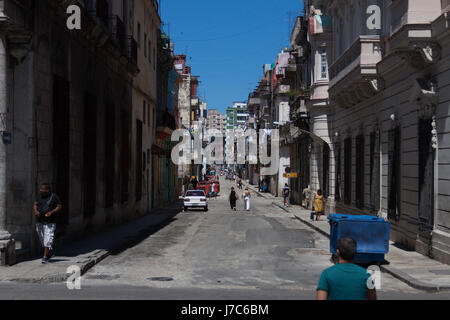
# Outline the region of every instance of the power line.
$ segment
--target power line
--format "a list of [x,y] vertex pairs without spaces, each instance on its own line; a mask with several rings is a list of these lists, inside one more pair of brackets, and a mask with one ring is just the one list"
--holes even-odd
[[266,23],[256,26],[253,27],[245,31],[230,35],[212,38],[206,39],[173,39],[173,41],[180,42],[187,42],[185,41],[192,42],[206,42],[220,40],[232,38],[240,36],[254,31],[255,30],[261,29],[272,25],[280,21],[279,19],[275,19],[270,23]]

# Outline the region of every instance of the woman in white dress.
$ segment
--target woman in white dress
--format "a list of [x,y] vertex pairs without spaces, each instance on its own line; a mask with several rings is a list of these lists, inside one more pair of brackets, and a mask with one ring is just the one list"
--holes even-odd
[[246,188],[243,194],[243,198],[245,203],[245,209],[246,211],[250,211],[250,200],[251,196],[248,188]]

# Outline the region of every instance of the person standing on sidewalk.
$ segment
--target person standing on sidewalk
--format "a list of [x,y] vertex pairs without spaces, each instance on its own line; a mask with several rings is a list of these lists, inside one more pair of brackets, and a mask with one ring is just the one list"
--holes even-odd
[[237,178],[239,179],[238,182],[238,186],[241,191],[243,187],[242,183],[242,179],[241,178]]
[[326,200],[323,195],[321,190],[319,189],[314,197],[314,211],[316,215],[316,221],[320,221],[320,216],[324,213],[324,209],[326,202]]
[[229,199],[231,210],[237,211],[236,210],[236,202],[238,199],[238,197],[236,191],[235,192],[234,187],[231,187],[231,190],[229,195]]
[[339,239],[337,248],[338,264],[335,265],[323,271],[320,277],[317,289],[317,300],[377,300],[376,289],[369,289],[368,284],[370,276],[366,269],[352,263],[357,251],[357,244],[355,240],[347,237]]
[[286,183],[283,189],[283,194],[284,202],[284,206],[287,207],[289,206],[289,201],[290,189],[287,183]]
[[247,186],[246,189],[244,191],[243,196],[245,205],[245,209],[246,211],[250,211],[250,200],[251,196],[248,188]]
[[34,203],[33,209],[37,220],[36,226],[36,230],[41,244],[44,248],[44,255],[42,259],[42,263],[46,264],[53,255],[53,247],[54,235],[56,228],[56,219],[57,213],[61,211],[62,206],[59,197],[55,194],[51,192],[51,186],[47,183],[45,183],[40,186],[40,197]]

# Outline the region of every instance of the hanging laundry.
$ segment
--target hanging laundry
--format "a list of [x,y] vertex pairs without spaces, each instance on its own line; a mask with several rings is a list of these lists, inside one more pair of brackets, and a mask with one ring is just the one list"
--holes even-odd
[[322,33],[331,32],[332,20],[330,16],[326,15],[315,15],[309,19],[310,25],[310,34],[317,34]]

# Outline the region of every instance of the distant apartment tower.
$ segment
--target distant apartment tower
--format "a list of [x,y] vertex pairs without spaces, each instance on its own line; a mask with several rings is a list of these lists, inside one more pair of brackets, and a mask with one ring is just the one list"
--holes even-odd
[[[234,102],[232,107],[227,108],[226,113],[226,133],[238,129],[246,129],[249,118],[249,114],[247,106],[247,103],[243,102]],[[230,141],[230,137],[226,136],[225,155],[228,160],[228,156],[235,152],[234,147],[234,141]]]
[[209,109],[208,112],[207,116],[206,127],[208,130],[211,129],[215,129],[219,130],[222,134],[223,135],[225,135],[226,129],[226,117],[220,112],[216,109]]
[[248,120],[249,118],[249,114],[247,106],[247,103],[243,102],[234,102],[232,107],[227,108],[226,112],[227,130],[233,130],[239,128],[245,128]]

